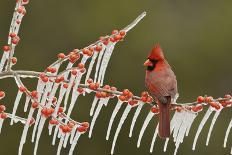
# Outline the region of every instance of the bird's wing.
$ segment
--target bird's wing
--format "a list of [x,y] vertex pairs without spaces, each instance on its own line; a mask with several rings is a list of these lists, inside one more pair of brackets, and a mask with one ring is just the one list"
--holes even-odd
[[151,94],[153,95],[159,100],[164,103],[168,102],[167,101],[166,97],[169,96],[174,97],[176,95],[177,91],[177,83],[176,78],[173,72],[170,69],[170,72],[166,70],[165,72],[162,72],[158,74],[153,74],[149,76],[149,80],[146,80],[146,85],[148,89],[149,89]]

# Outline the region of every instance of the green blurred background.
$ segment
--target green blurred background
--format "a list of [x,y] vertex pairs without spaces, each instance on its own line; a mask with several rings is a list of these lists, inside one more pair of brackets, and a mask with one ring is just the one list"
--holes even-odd
[[[20,44],[17,46],[16,55],[18,59],[18,63],[15,69],[20,69],[42,71],[47,66],[56,60],[56,53],[63,52],[68,53],[71,49],[84,47],[96,41],[99,36],[108,34],[114,29],[118,29],[122,28],[128,24],[143,11],[147,11],[147,17],[132,30],[128,34],[123,42],[118,43],[116,47],[108,68],[105,82],[122,89],[127,88],[138,94],[145,89],[144,84],[145,69],[142,65],[147,55],[155,43],[159,42],[163,48],[166,56],[172,66],[177,76],[180,96],[179,102],[187,102],[194,101],[198,95],[210,95],[218,97],[231,92],[232,82],[231,62],[232,19],[232,1],[219,1],[215,0],[207,1],[186,1],[182,0],[168,1],[155,0],[157,1],[121,0],[114,1],[106,0],[90,1],[70,0],[66,1],[56,0],[31,0],[19,34],[21,38]],[[189,136],[184,140],[184,144],[180,146],[179,151],[180,155],[186,154],[190,155],[195,154],[201,155],[206,154],[216,155],[229,154],[230,148],[222,148],[225,131],[232,115],[228,109],[222,112],[213,131],[209,146],[205,148],[205,143],[210,123],[209,120],[199,139],[196,152],[191,150],[193,139],[196,132],[197,126],[202,118],[203,113],[196,119]],[[136,146],[137,138],[143,122],[149,110],[149,107],[145,107],[137,122],[133,138],[128,138],[128,134],[133,112],[129,116],[122,130],[118,139],[118,143],[115,149],[115,154],[125,155],[129,154],[140,155],[144,155],[149,154],[150,143],[157,123],[157,118],[154,119],[147,129],[143,139],[141,148],[137,149]],[[112,135],[110,141],[105,141],[105,137],[109,119],[115,103],[115,101],[109,104],[107,108],[104,108],[98,119],[94,130],[92,139],[87,139],[87,134],[81,137],[75,154],[86,155],[94,154],[95,155],[110,154]],[[19,142],[23,128],[21,124],[17,124],[11,127],[8,120],[4,125],[0,139],[0,154],[17,154]],[[15,0],[0,0],[0,47],[6,44],[9,26],[11,21],[13,10],[15,6]],[[80,121],[90,121],[89,112],[91,102],[93,97],[81,97],[73,115],[74,118]],[[8,106],[8,111],[12,111],[12,106],[17,90],[13,79],[0,80],[0,89],[7,91],[6,99],[2,101]],[[57,145],[51,147],[51,137],[49,137],[46,130],[44,130],[39,147],[38,154],[56,154]],[[155,150],[153,154],[172,154],[174,150],[174,144],[170,143],[167,153],[162,152],[164,141],[158,140],[155,144]],[[28,155],[32,154],[34,145],[28,140],[24,147],[23,154]],[[35,89],[36,80],[26,79],[25,83],[31,90]],[[17,114],[21,116],[25,116],[22,111],[22,106]],[[114,133],[119,119],[118,118],[113,127]],[[64,155],[68,153],[68,149],[61,151]],[[229,141],[228,146],[232,146],[232,141]],[[27,138],[30,139],[31,133]]]

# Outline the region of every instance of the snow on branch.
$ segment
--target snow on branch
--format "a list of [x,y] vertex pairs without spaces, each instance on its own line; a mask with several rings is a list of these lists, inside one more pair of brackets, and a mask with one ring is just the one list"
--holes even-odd
[[[117,102],[111,116],[106,134],[106,140],[110,140],[111,129],[118,112],[125,104],[126,106],[120,120],[113,138],[111,154],[113,154],[122,127],[129,113],[136,108],[129,132],[129,137],[132,137],[134,128],[140,113],[144,106],[150,106],[150,110],[144,122],[138,138],[137,147],[140,147],[143,135],[152,118],[156,117],[159,112],[159,107],[151,96],[146,92],[142,92],[141,95],[135,96],[130,90],[126,89],[119,91],[116,87],[104,84],[104,77],[111,57],[116,44],[123,40],[128,32],[133,28],[147,15],[145,11],[135,19],[131,24],[120,30],[113,30],[111,35],[104,36],[90,45],[81,49],[75,49],[66,55],[62,52],[57,55],[57,60],[46,68],[43,72],[19,70],[13,70],[13,65],[17,64],[17,58],[14,57],[15,50],[20,39],[18,35],[20,26],[23,18],[26,13],[26,6],[30,0],[17,0],[10,28],[8,40],[8,44],[3,47],[3,55],[0,62],[0,79],[9,78],[14,78],[16,84],[18,89],[14,103],[12,113],[7,113],[4,105],[0,105],[0,133],[4,120],[7,118],[11,119],[10,125],[20,121],[24,126],[19,146],[18,154],[21,155],[27,138],[28,128],[33,127],[31,141],[35,142],[34,155],[37,153],[40,138],[47,120],[48,122],[49,135],[53,136],[52,145],[59,141],[57,155],[59,155],[62,148],[66,148],[69,142],[70,146],[69,155],[72,155],[74,151],[80,136],[89,130],[89,137],[92,137],[93,130],[102,109],[107,106],[109,101],[113,98],[117,98]],[[173,154],[176,154],[181,143],[183,143],[184,137],[188,136],[195,119],[204,107],[208,108],[199,126],[193,142],[193,150],[195,150],[199,136],[210,115],[214,115],[211,123],[206,142],[208,146],[215,122],[224,108],[230,108],[232,104],[232,98],[229,94],[223,98],[215,99],[211,97],[206,97],[199,96],[196,102],[188,103],[173,103],[170,108],[174,113],[171,122],[171,128],[176,148]],[[90,111],[92,118],[91,125],[87,122],[79,122],[72,119],[71,115],[78,102],[77,100],[80,95],[88,96],[89,92],[95,94]],[[21,78],[34,78],[38,80],[37,89],[30,91],[23,83]],[[28,114],[26,119],[16,115],[19,106],[24,106],[24,112]],[[151,142],[150,152],[153,152],[154,146],[158,133],[158,123]],[[224,147],[227,147],[227,142],[232,125],[231,120],[226,131],[224,142]],[[0,100],[4,99],[5,95],[5,91],[0,91]],[[66,63],[63,62],[68,62],[65,70],[60,70],[60,67]],[[167,149],[169,138],[167,138],[164,147],[164,152]],[[24,105],[22,105],[22,98],[25,98]]]

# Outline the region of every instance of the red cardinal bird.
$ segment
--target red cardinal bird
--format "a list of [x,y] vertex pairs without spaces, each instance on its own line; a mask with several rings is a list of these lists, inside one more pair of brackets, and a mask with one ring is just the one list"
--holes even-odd
[[144,64],[147,68],[146,73],[145,84],[150,93],[156,100],[159,106],[160,111],[159,116],[159,136],[162,138],[166,138],[170,136],[170,119],[169,108],[171,103],[174,103],[178,96],[177,84],[176,77],[170,66],[165,58],[162,50],[160,46],[157,44],[152,50]]

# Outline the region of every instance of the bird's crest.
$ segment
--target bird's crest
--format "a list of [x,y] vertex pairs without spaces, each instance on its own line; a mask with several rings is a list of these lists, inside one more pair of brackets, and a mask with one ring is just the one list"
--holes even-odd
[[162,49],[160,45],[158,44],[156,44],[153,48],[150,54],[149,54],[148,58],[154,60],[163,60],[164,58],[163,50]]

